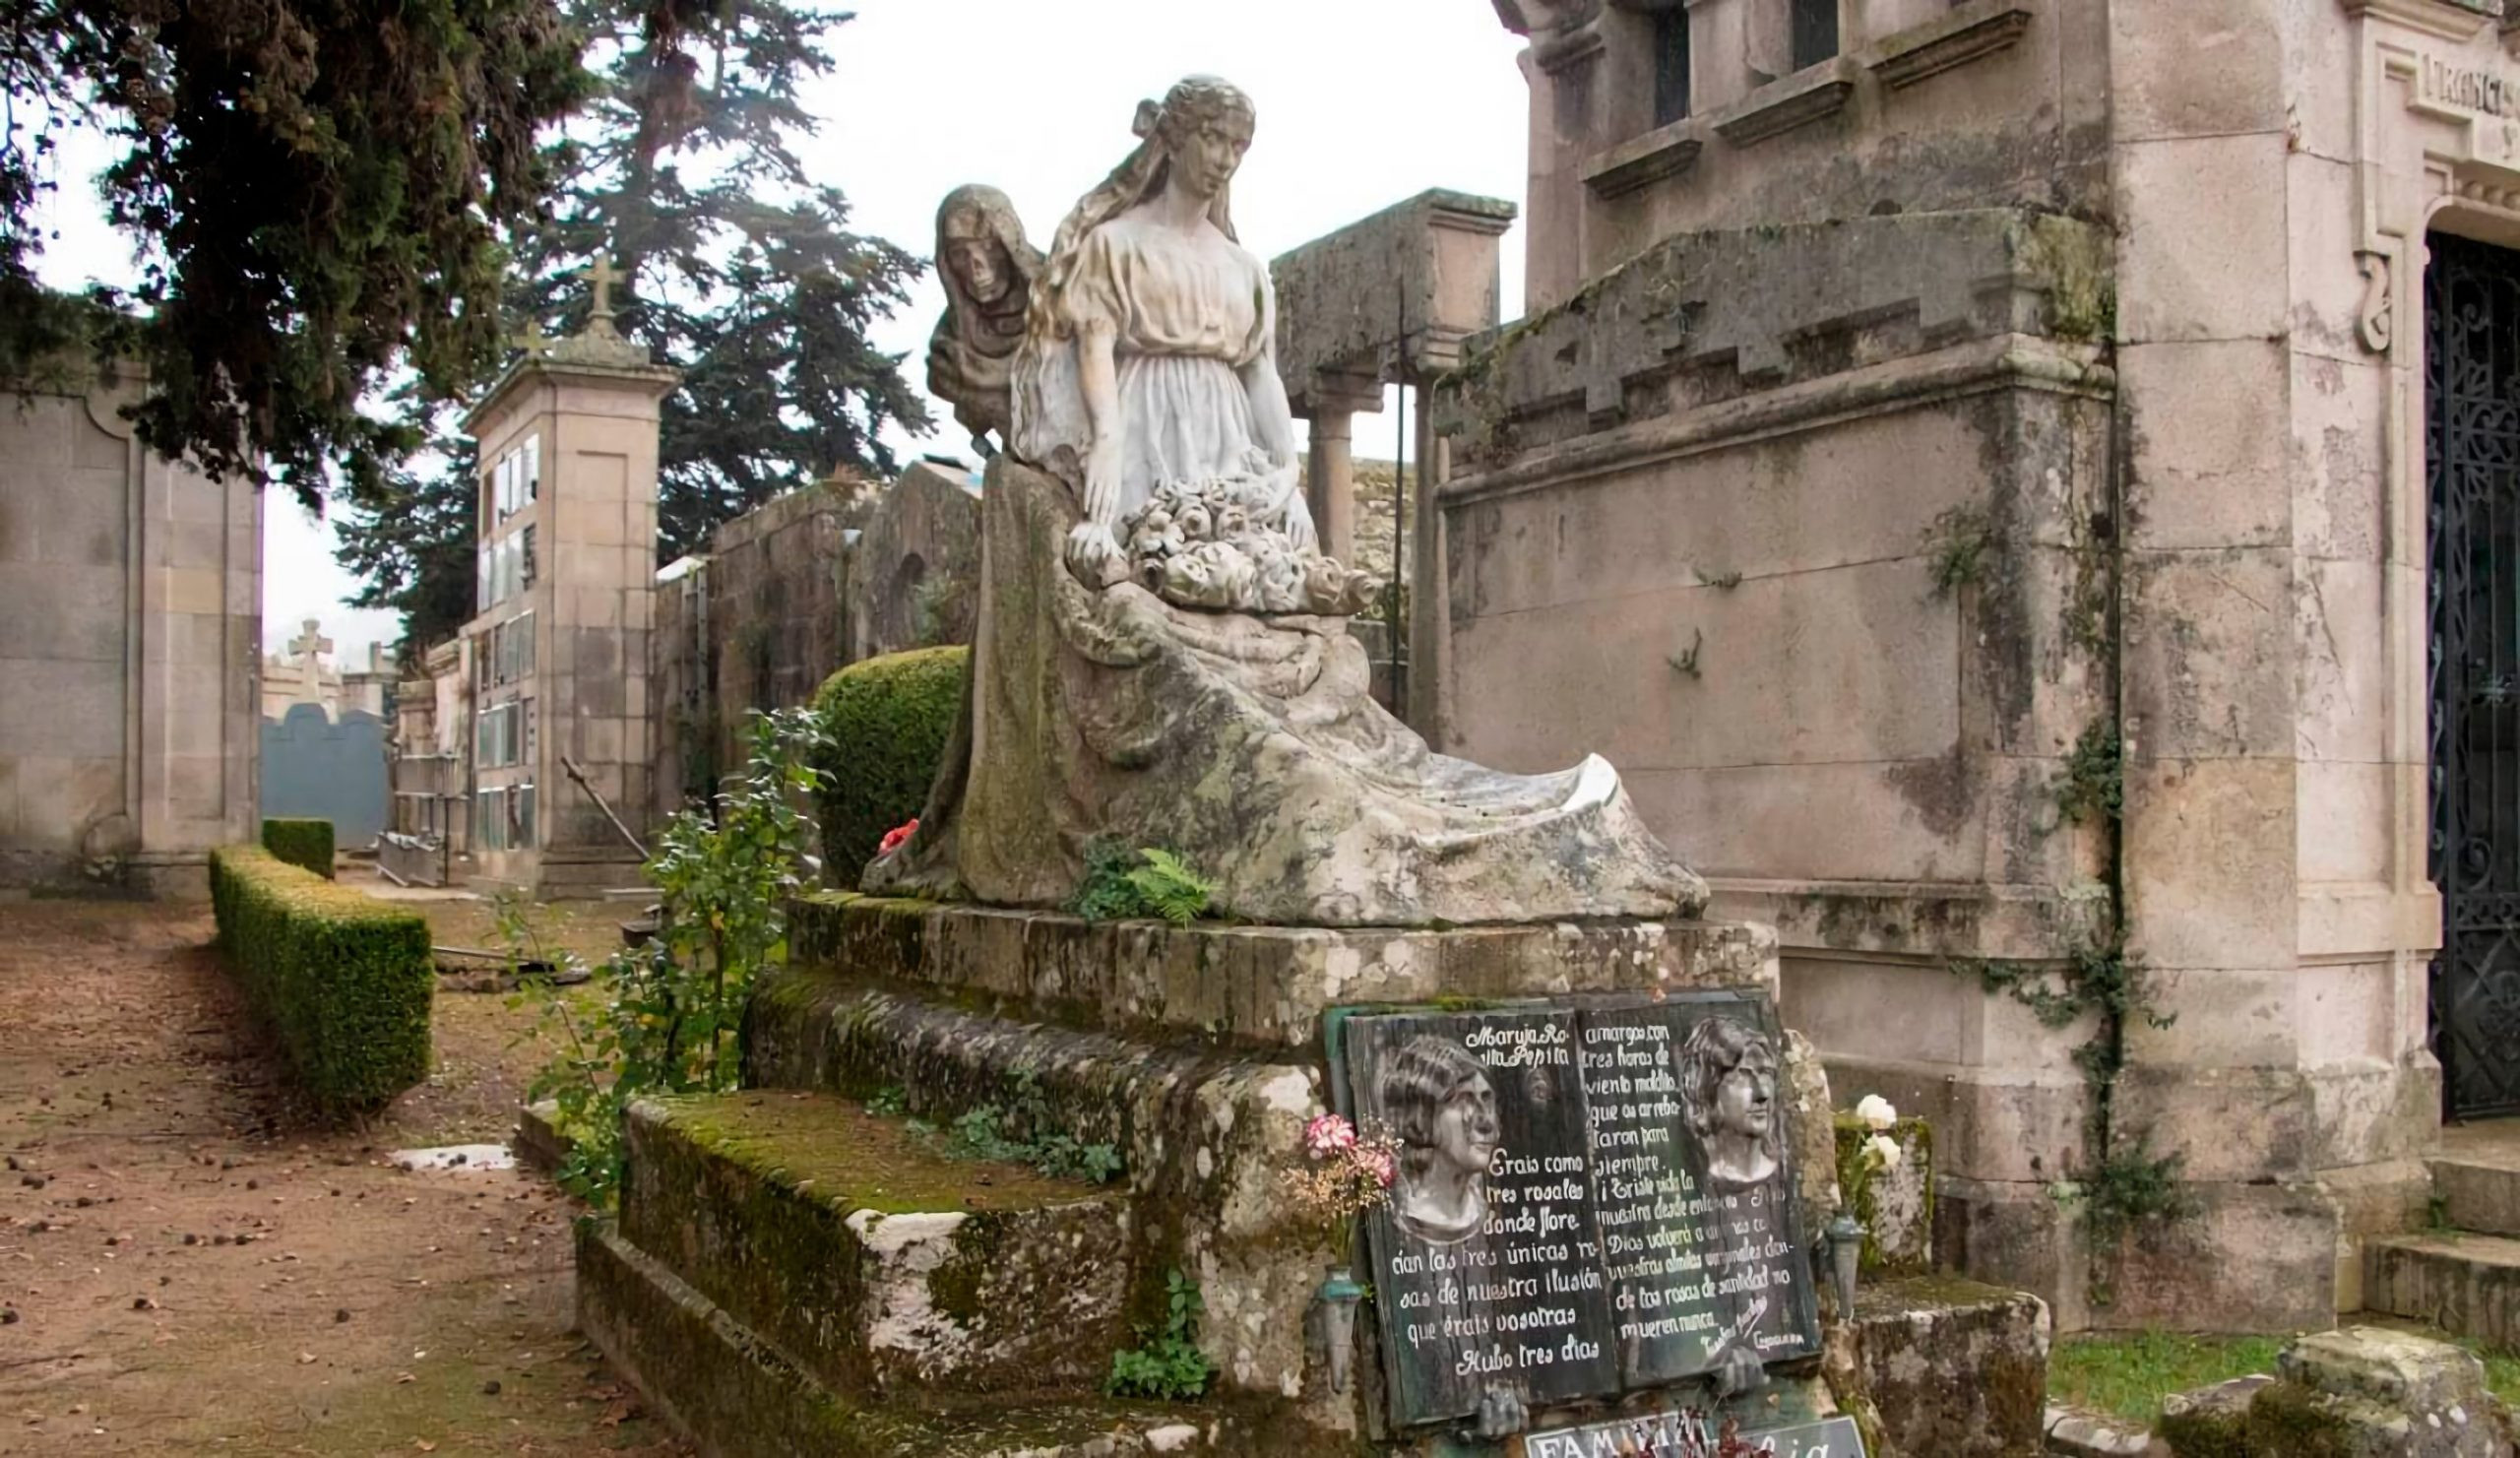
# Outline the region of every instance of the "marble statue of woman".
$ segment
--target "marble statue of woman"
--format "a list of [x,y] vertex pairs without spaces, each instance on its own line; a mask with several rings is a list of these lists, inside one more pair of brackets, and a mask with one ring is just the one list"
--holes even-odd
[[1229,184],[1253,139],[1256,117],[1250,98],[1226,81],[1194,76],[1174,85],[1160,106],[1142,103],[1134,126],[1141,144],[1062,222],[1032,302],[1032,323],[1015,368],[1015,449],[1081,487],[1084,516],[1068,543],[1070,564],[1089,582],[1103,586],[1129,571],[1116,532],[1164,488],[1234,483],[1255,525],[1282,531],[1298,550],[1312,545],[1314,533],[1300,490],[1291,412],[1274,358],[1274,295],[1264,264],[1237,242],[1229,212]]
[[1023,342],[1032,288],[1043,259],[1030,244],[1011,201],[997,188],[969,184],[948,194],[938,210],[935,265],[949,302],[932,336],[926,362],[928,392],[953,406],[955,415],[983,457],[996,453],[987,438],[993,431],[1001,444],[1011,439],[1011,381],[1015,357]]
[[1371,698],[1369,665],[1347,620],[1360,603],[1359,577],[1319,552],[1300,492],[1286,396],[1273,359],[1273,291],[1264,264],[1235,240],[1227,197],[1255,128],[1251,99],[1226,82],[1194,76],[1138,111],[1136,148],[1065,219],[1032,289],[1023,342],[1013,358],[1010,448],[989,461],[982,499],[979,609],[964,710],[914,833],[864,868],[863,889],[1015,906],[1058,906],[1075,892],[1092,842],[1170,848],[1216,884],[1215,912],[1260,924],[1410,925],[1693,916],[1707,890],[1650,835],[1612,769],[1596,756],[1560,773],[1517,777],[1438,754]]

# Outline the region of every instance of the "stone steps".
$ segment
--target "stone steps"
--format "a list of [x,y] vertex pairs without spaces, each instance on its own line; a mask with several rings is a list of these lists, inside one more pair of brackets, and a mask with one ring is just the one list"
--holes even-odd
[[788,1458],[805,1452],[835,1458],[1127,1458],[1143,1454],[1252,1451],[1225,1432],[1231,1421],[1204,1408],[1189,1422],[1181,1411],[1094,1400],[1047,1402],[970,1397],[957,1404],[869,1403],[833,1389],[786,1352],[728,1315],[696,1289],[632,1244],[609,1223],[588,1222],[579,1227],[577,1270],[581,1327],[659,1411],[695,1441],[705,1458]]
[[829,1094],[761,1090],[734,1095],[641,1101],[630,1109],[618,1236],[739,1325],[784,1353],[828,1389],[851,1395],[973,1393],[1089,1395],[1099,1390],[1114,1351],[1128,1344],[1123,1312],[1131,1288],[1129,1211],[1122,1191],[1044,1177],[1021,1166],[947,1158],[934,1140]]
[[2364,1303],[2371,1310],[2426,1323],[2456,1335],[2477,1339],[2509,1351],[2520,1346],[2520,1239],[2460,1230],[2367,1239],[2364,1252]]
[[2499,1138],[2490,1142],[2457,1137],[2467,1130],[2445,1130],[2442,1153],[2427,1161],[2443,1223],[2458,1230],[2497,1236],[2520,1236],[2520,1151],[2504,1148]]

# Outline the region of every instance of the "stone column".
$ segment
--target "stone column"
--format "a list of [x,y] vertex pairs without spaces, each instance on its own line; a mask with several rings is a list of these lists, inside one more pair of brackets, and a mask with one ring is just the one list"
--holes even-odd
[[1306,480],[1307,502],[1324,553],[1348,562],[1353,556],[1354,538],[1354,501],[1352,445],[1352,413],[1326,411],[1311,419]]

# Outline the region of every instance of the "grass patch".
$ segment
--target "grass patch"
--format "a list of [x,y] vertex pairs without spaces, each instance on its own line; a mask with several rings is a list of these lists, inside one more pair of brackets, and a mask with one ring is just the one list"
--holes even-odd
[[[2146,1331],[2061,1337],[2051,1349],[2048,1383],[2049,1400],[2109,1414],[2149,1427],[2158,1422],[2165,1397],[2238,1377],[2275,1371],[2277,1356],[2290,1339],[2281,1337],[2221,1336]],[[2493,1350],[2476,1339],[2457,1337],[2415,1323],[2362,1316],[2349,1318],[2349,1323],[2380,1326],[2458,1344],[2484,1361],[2488,1388],[2505,1404],[2520,1404],[2520,1356]]]
[[2208,1336],[2157,1331],[2085,1335],[2058,1339],[2051,1351],[2048,1381],[2049,1400],[2106,1413],[2148,1427],[2159,1420],[2163,1400],[2170,1395],[2259,1372],[2271,1372],[2287,1338]]

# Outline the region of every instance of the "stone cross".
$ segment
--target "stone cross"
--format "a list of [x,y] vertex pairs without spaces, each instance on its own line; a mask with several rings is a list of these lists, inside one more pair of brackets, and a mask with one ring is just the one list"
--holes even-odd
[[526,330],[513,342],[529,358],[538,358],[546,354],[551,348],[552,340],[545,334],[539,319],[529,320]]
[[311,667],[315,665],[317,655],[333,652],[335,645],[333,641],[320,635],[319,620],[310,618],[303,621],[303,632],[287,644],[289,651]]
[[593,292],[588,332],[607,335],[614,332],[613,320],[615,312],[611,303],[611,287],[621,278],[608,254],[598,250],[587,272]]
[[285,646],[301,666],[295,696],[299,702],[323,703],[322,672],[319,656],[334,651],[335,643],[321,634],[318,619],[303,620],[303,632]]

